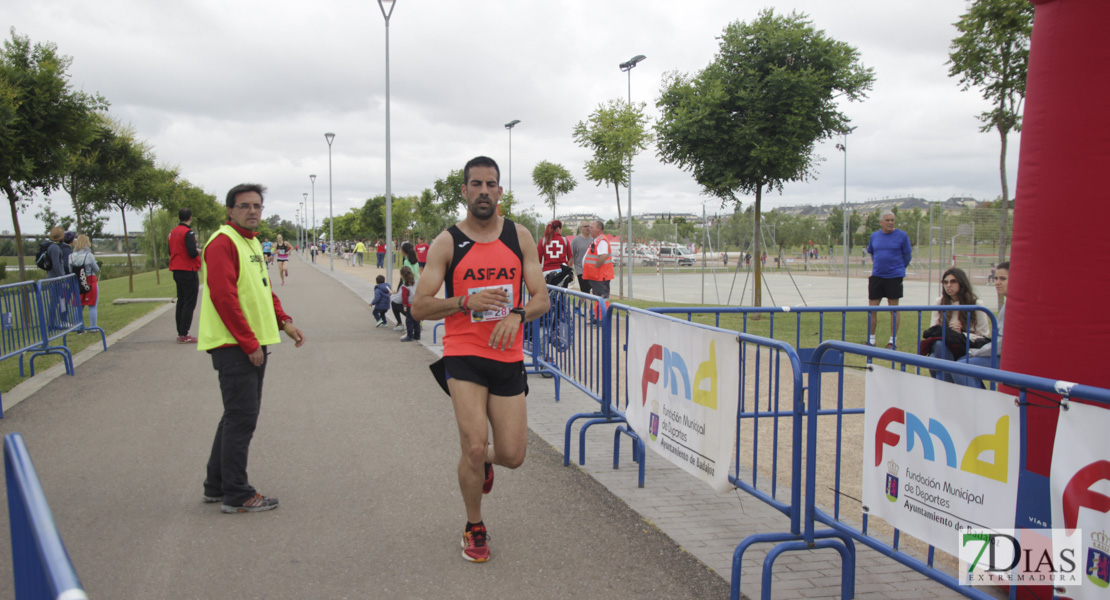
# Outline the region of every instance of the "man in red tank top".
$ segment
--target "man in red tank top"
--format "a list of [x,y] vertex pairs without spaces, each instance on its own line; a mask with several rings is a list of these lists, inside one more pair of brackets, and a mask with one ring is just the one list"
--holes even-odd
[[[462,453],[458,467],[458,476],[468,520],[462,539],[463,557],[471,562],[485,562],[490,556],[481,509],[482,493],[489,493],[493,483],[493,464],[515,469],[523,463],[527,443],[526,390],[522,345],[523,324],[548,312],[549,298],[541,271],[536,242],[526,228],[498,215],[497,206],[502,194],[497,163],[486,157],[477,157],[466,163],[461,191],[467,202],[467,217],[436,237],[429,250],[426,266],[418,282],[411,313],[415,320],[445,320],[444,357],[436,366],[443,369],[456,414]],[[446,298],[435,297],[442,285],[446,284]],[[531,297],[525,306],[523,301],[525,285]]]

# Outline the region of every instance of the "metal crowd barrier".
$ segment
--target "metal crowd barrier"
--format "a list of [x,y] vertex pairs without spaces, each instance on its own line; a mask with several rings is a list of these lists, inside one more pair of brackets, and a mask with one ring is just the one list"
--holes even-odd
[[[928,546],[926,561],[922,561],[900,549],[900,531],[894,528],[891,544],[886,543],[868,533],[867,514],[861,513],[861,529],[842,520],[840,467],[842,456],[842,438],[843,416],[863,413],[862,409],[843,409],[842,386],[838,395],[836,408],[823,409],[821,380],[825,369],[821,368],[827,358],[834,355],[857,355],[872,360],[889,361],[905,370],[910,367],[960,375],[1017,388],[1022,423],[1027,421],[1027,395],[1030,391],[1057,394],[1064,390],[1069,398],[1080,398],[1110,407],[1110,390],[944,360],[840,341],[825,341],[814,350],[807,374],[810,399],[807,411],[805,489],[805,523],[803,535],[783,550],[804,550],[821,539],[834,539],[850,548],[854,540],[968,597],[986,600],[994,597],[973,587],[961,586],[954,576],[935,567],[934,546]],[[834,487],[835,499],[831,514],[816,505],[816,477],[818,456],[827,449],[818,448],[817,431],[819,418],[835,415],[837,422]],[[764,567],[763,589],[764,597],[769,597],[772,555],[768,554]],[[1019,472],[1025,472],[1026,452],[1025,429],[1021,428]],[[845,562],[846,580],[854,579],[854,567],[850,570]],[[734,568],[733,589],[739,591],[738,573]],[[1018,586],[1011,586],[1010,597],[1016,597]],[[817,523],[827,526],[828,530],[817,530]],[[1023,490],[1019,487],[1019,498]]]
[[[24,377],[24,355],[29,353],[30,375],[35,375],[34,360],[39,356],[53,354],[61,355],[67,374],[74,375],[72,356],[66,345],[65,335],[75,331],[96,331],[100,333],[103,346],[107,349],[105,333],[100,327],[84,328],[78,310],[80,295],[76,276],[71,274],[58,278],[30,281],[0,286],[0,360],[19,355],[19,376]],[[63,339],[60,345],[52,343],[59,338]],[[0,419],[3,413],[0,403]]]
[[9,510],[15,598],[64,598],[68,600],[86,600],[87,596],[84,591],[64,545],[22,437],[18,432],[4,436],[4,459]]

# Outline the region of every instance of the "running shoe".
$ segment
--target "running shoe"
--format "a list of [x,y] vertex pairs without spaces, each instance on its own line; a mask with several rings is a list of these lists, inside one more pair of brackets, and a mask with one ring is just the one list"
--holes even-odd
[[224,503],[221,507],[222,512],[231,514],[247,512],[256,512],[272,510],[277,508],[279,503],[277,498],[269,497],[265,497],[257,493],[241,505],[237,506],[231,506]]
[[490,556],[490,551],[487,544],[488,539],[488,535],[484,524],[473,525],[469,531],[464,531],[461,542],[463,559],[473,562],[485,562],[489,560]]
[[407,328],[403,325],[399,324],[392,329],[395,331],[405,331],[406,329]]
[[186,335],[182,336],[177,336],[176,342],[180,344],[195,343],[197,342],[197,338],[191,336]]
[[494,480],[494,473],[491,463],[486,462],[484,466],[485,470],[485,477],[482,489],[483,494],[489,494],[493,486]]
[[208,504],[220,502],[224,499],[224,495],[210,496],[206,494],[202,496],[202,502]]
[[415,340],[411,337],[407,335],[405,336],[400,338],[401,343],[402,342],[410,342]]

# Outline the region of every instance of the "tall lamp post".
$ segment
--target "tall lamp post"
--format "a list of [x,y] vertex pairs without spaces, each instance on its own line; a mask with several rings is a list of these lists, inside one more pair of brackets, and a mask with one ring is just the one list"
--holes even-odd
[[[627,238],[623,246],[626,250],[625,253],[626,258],[622,263],[621,270],[624,271],[624,264],[627,263],[628,267],[628,297],[633,298],[632,267],[631,257],[632,239],[632,204],[631,200],[632,190],[631,180],[632,162],[632,158],[630,155],[629,161],[627,203],[628,224],[627,225]],[[621,71],[628,73],[628,101],[631,110],[631,86],[630,82],[631,74],[631,70],[640,62],[646,58],[644,55],[636,55],[628,61],[619,65]],[[623,296],[623,289],[621,292]]]
[[[303,193],[304,201],[300,204],[305,209],[300,212],[303,219],[307,221],[307,213],[308,193]],[[303,226],[301,229],[302,230],[300,247],[303,250],[307,244],[305,243],[307,236],[307,232]]]
[[312,238],[312,242],[314,245],[316,241],[319,241],[316,235],[315,204],[315,199],[314,184],[316,177],[315,173],[309,176],[312,183],[312,205],[311,218],[312,222],[311,226]]
[[334,221],[332,195],[332,143],[335,137],[334,133],[329,132],[324,134],[328,144],[329,160],[329,239],[328,246],[330,261],[330,270],[334,272],[335,239],[334,232]]
[[[392,268],[393,264],[392,221],[391,173],[390,136],[390,80],[389,57],[389,21],[395,5],[395,0],[377,0],[385,21],[385,91],[386,95],[385,110],[386,117],[385,132],[386,154],[386,265],[387,272],[386,281],[392,281]],[[385,8],[387,3],[390,7],[387,13]]]
[[844,194],[842,203],[843,231],[843,245],[844,267],[846,291],[845,306],[849,306],[849,245],[848,241],[849,231],[849,220],[846,207],[847,187],[847,136],[853,132],[858,127],[851,127],[841,132],[844,137],[843,144],[836,144],[837,149],[844,152]]
[[505,128],[509,131],[509,181],[510,195],[512,192],[512,153],[511,134],[514,127],[522,121],[518,120],[513,120],[505,124]]
[[296,221],[297,247],[300,248],[301,246],[300,242],[301,240],[300,215],[301,210],[299,202],[296,212]]

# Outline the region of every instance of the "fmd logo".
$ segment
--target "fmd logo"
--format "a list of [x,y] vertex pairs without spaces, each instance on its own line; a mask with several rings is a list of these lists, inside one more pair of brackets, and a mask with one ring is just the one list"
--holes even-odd
[[[680,397],[713,410],[717,409],[717,372],[715,342],[709,341],[708,359],[699,364],[692,381],[685,358],[679,353],[660,344],[654,344],[649,347],[644,363],[642,379],[642,393],[641,406],[646,405],[649,385],[659,384],[660,373],[663,377],[662,388],[669,391],[671,397]],[[652,366],[657,362],[661,363],[662,369],[658,370]],[[708,387],[704,390],[702,384],[708,379]]]
[[[944,454],[943,461],[950,467],[1006,483],[1008,478],[1009,440],[1009,416],[1001,416],[995,423],[994,433],[985,433],[972,439],[962,454],[958,453],[948,429],[937,419],[929,418],[927,427],[924,421],[912,413],[896,407],[886,410],[878,420],[875,433],[875,467],[881,466],[884,446],[896,447],[904,436],[890,429],[895,424],[904,425],[904,434],[907,454],[913,453],[917,446],[926,461],[936,461],[936,444],[940,445]],[[994,464],[980,459],[981,453],[993,452]],[[960,461],[957,467],[957,457]]]

